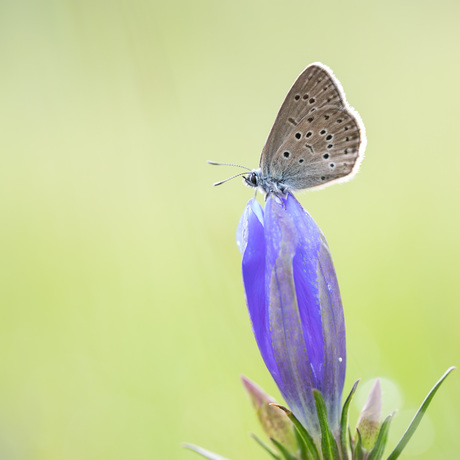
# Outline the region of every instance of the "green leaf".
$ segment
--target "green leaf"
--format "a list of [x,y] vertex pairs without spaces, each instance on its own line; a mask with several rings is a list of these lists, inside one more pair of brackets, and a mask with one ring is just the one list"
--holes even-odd
[[348,427],[348,440],[351,452],[351,456],[353,460],[354,458],[354,450],[355,446],[354,445],[350,427]]
[[349,407],[352,399],[360,380],[357,380],[354,384],[343,406],[341,417],[340,428],[340,436],[342,455],[343,460],[348,460],[348,423]]
[[273,452],[265,443],[258,438],[255,434],[251,433],[250,435],[270,456],[276,460],[282,460],[281,457],[280,457]]
[[182,446],[197,453],[202,456],[208,459],[209,460],[228,460],[228,459],[219,455],[202,448],[193,444],[187,443],[183,443]]
[[363,460],[364,456],[364,451],[363,451],[361,435],[358,429],[357,430],[357,439],[355,447],[353,454],[353,460]]
[[447,377],[456,367],[450,367],[433,387],[428,394],[420,407],[400,440],[395,448],[391,453],[387,460],[394,460],[399,457],[399,456],[405,447],[417,428],[431,401],[443,382]]
[[393,413],[386,417],[381,427],[376,441],[374,446],[370,452],[367,460],[379,460],[382,458],[388,438],[389,429],[392,418],[394,414]]
[[307,453],[307,460],[313,459],[314,460],[320,460],[319,454],[313,439],[305,428],[289,409],[281,405],[273,403],[270,403],[270,405],[277,407],[285,412],[295,426],[304,444],[304,449]]
[[328,420],[326,407],[323,398],[321,394],[318,390],[313,390],[317,412],[321,433],[321,443],[322,451],[324,459],[329,460],[335,460],[340,458],[339,455],[337,444],[332,433],[330,429]]
[[300,460],[307,460],[311,459],[311,457],[308,453],[307,448],[303,439],[297,429],[295,429],[295,431],[297,442],[298,447],[299,445],[299,450]]
[[273,438],[270,439],[280,452],[284,459],[285,460],[296,460],[294,456],[280,443]]

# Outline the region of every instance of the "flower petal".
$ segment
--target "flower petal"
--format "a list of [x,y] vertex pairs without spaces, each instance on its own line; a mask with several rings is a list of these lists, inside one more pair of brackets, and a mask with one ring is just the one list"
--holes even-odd
[[247,230],[248,220],[248,215],[251,210],[257,217],[262,225],[263,226],[264,213],[263,209],[259,203],[254,199],[249,200],[237,227],[236,236],[237,245],[239,250],[241,254],[244,254],[246,248],[248,236]]
[[245,288],[246,300],[256,341],[265,363],[267,367],[272,374],[277,374],[277,369],[270,341],[270,334],[267,313],[265,307],[265,287],[264,283],[265,275],[265,241],[263,221],[263,210],[259,203],[255,200],[250,200],[246,207],[237,230],[237,241],[239,240],[243,255],[242,266],[243,280]]
[[300,242],[294,260],[294,276],[297,296],[308,357],[315,377],[315,388],[320,391],[326,404],[330,425],[334,429],[338,428],[341,408],[341,398],[345,376],[346,363],[345,326],[342,306],[338,284],[329,248],[323,234],[313,219],[302,207],[293,196],[289,195],[286,201],[286,212],[295,220]]
[[345,322],[338,283],[329,249],[325,239],[322,235],[322,241],[318,257],[319,296],[321,307],[324,350],[324,372],[319,389],[324,397],[328,413],[329,420],[333,429],[338,428],[340,418],[342,393],[344,384],[346,367],[346,345]]
[[279,373],[273,376],[283,396],[296,417],[303,423],[313,436],[319,432],[319,426],[316,419],[316,409],[312,390],[317,384],[308,354],[296,292],[294,274],[294,259],[297,254],[299,246],[299,235],[297,224],[285,207],[287,203],[283,200],[280,204],[274,198],[269,197],[266,204],[265,217],[266,243],[266,276],[265,280],[267,296],[266,301],[266,307],[269,313],[270,329],[273,350]]

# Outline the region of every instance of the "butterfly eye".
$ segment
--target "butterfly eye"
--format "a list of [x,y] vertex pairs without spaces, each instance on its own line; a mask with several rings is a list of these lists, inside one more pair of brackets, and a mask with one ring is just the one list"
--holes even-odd
[[255,186],[259,185],[258,184],[257,178],[256,174],[252,173],[249,179],[252,185],[253,184]]

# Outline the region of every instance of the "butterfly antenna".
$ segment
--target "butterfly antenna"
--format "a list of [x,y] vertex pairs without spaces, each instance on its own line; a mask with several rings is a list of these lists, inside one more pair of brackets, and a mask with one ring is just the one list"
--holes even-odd
[[[251,171],[251,169],[241,165],[229,163],[225,163],[210,161],[208,160],[207,162],[212,165],[221,165],[237,167],[245,169],[249,171]],[[228,179],[229,180],[232,178]],[[235,175],[234,177],[236,177]]]
[[214,183],[213,186],[217,186],[222,184],[232,179],[242,175],[246,174],[246,172],[242,172],[224,180]]

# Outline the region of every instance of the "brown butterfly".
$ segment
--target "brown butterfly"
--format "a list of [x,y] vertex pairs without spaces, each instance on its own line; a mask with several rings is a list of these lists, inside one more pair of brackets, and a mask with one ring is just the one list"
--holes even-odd
[[[338,182],[346,181],[352,178],[357,171],[364,154],[366,143],[365,129],[359,114],[347,103],[342,86],[329,68],[322,63],[312,63],[299,76],[288,93],[278,113],[261,155],[259,168],[235,175],[244,175],[245,183],[252,187],[259,188],[266,194],[283,195],[291,191],[323,187]],[[213,184],[220,185],[230,179]],[[223,164],[225,163],[208,162],[212,164]]]

